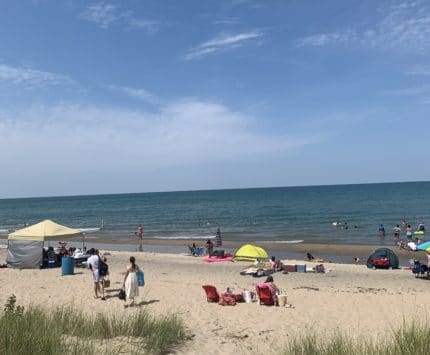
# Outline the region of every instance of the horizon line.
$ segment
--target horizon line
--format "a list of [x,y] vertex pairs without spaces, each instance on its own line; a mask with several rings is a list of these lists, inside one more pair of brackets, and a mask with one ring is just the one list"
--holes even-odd
[[225,191],[236,190],[270,189],[293,188],[316,187],[342,186],[363,185],[392,184],[415,183],[425,183],[430,182],[430,180],[415,180],[411,181],[403,181],[373,182],[351,183],[325,184],[296,185],[280,186],[265,186],[243,187],[214,188],[198,189],[171,190],[159,191],[133,192],[120,192],[108,193],[86,194],[54,195],[50,196],[46,195],[38,196],[14,197],[0,197],[0,201],[5,200],[34,199],[64,198],[87,197],[125,195],[157,194],[166,193],[193,192]]

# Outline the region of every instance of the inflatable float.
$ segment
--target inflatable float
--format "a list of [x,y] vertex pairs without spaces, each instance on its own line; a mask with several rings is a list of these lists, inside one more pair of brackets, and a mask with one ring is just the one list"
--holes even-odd
[[424,231],[416,231],[412,234],[417,235],[424,235]]

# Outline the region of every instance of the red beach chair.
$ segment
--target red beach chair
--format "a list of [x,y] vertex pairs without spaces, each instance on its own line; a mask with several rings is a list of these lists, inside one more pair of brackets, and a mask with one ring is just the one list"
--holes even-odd
[[263,284],[259,284],[257,285],[256,286],[256,290],[259,300],[260,305],[264,304],[265,305],[275,305],[275,303],[273,297],[272,292],[269,286]]
[[218,302],[219,300],[219,295],[217,291],[216,287],[215,287],[211,285],[204,285],[201,287],[205,290],[208,302]]

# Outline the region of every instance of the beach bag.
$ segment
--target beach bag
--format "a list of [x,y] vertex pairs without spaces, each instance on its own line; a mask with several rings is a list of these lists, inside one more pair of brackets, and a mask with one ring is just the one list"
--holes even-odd
[[145,282],[144,281],[144,273],[140,270],[136,272],[137,279],[138,283],[138,286],[144,286]]
[[99,272],[99,276],[102,277],[106,276],[108,273],[108,266],[99,256],[99,269],[98,267]]
[[228,305],[230,306],[234,306],[236,305],[236,301],[232,294],[223,293],[220,295],[219,304],[220,305],[224,306]]
[[118,296],[118,297],[120,300],[124,300],[125,302],[126,298],[126,294],[124,289],[122,289],[124,288],[120,289]]
[[105,277],[103,280],[103,288],[107,288],[110,287],[110,281],[108,277]]

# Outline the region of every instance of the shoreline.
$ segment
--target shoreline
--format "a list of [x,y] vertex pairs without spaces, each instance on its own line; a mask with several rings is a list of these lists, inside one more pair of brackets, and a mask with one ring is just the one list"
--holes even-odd
[[[401,249],[394,245],[373,245],[345,244],[309,243],[305,242],[295,243],[288,243],[262,242],[256,243],[253,241],[240,242],[232,241],[223,241],[223,245],[215,249],[222,249],[232,254],[244,244],[254,244],[263,247],[270,256],[274,256],[278,259],[290,259],[305,260],[306,253],[310,253],[316,258],[320,258],[328,262],[347,264],[354,263],[354,258],[360,258],[359,264],[365,264],[369,255],[376,249],[383,247],[393,250],[397,255],[402,266],[408,266],[410,258],[426,262],[427,258],[425,252],[415,251],[409,251]],[[135,238],[114,238],[86,237],[85,244],[88,248],[92,247],[114,251],[128,251],[160,253],[177,253],[181,254],[188,253],[188,246],[195,242],[197,246],[205,246],[206,239],[143,239],[141,242]],[[82,239],[79,238],[69,239],[69,245],[77,246],[81,247]],[[7,244],[7,239],[0,239],[5,244]]]

